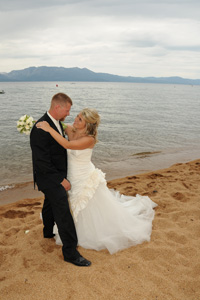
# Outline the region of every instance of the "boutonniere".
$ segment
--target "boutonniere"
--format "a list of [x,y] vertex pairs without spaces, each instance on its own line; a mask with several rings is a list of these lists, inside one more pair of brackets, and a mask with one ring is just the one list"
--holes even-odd
[[63,122],[61,122],[63,130],[65,130],[67,128],[67,124],[66,124]]
[[65,129],[67,128],[67,124],[66,124],[63,122],[61,122],[62,127],[63,131],[63,135],[65,136]]

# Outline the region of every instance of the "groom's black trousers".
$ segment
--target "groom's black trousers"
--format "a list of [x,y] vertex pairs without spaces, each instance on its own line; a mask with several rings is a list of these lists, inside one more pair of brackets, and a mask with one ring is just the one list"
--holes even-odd
[[43,232],[45,237],[52,236],[53,232],[53,227],[56,222],[61,240],[63,244],[62,248],[64,259],[75,259],[80,256],[80,255],[76,249],[77,243],[77,237],[73,219],[70,210],[68,200],[67,192],[62,185],[56,187],[43,190],[45,196],[44,203],[42,211],[43,222],[44,226]]

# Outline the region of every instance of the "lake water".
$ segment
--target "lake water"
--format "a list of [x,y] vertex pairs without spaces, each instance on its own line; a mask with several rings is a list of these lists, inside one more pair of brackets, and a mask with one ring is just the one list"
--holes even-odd
[[94,149],[93,162],[106,173],[107,179],[117,178],[167,167],[175,163],[189,161],[200,157],[200,86],[149,84],[121,83],[55,82],[24,82],[14,83],[0,83],[0,89],[5,90],[5,94],[0,94],[0,191],[7,185],[24,182],[32,180],[32,170],[31,153],[29,141],[29,136],[20,134],[16,128],[16,122],[22,115],[27,114],[37,119],[48,110],[52,96],[58,92],[63,92],[69,95],[74,103],[71,110],[71,114],[65,121],[71,123],[78,112],[85,107],[96,108],[101,116],[101,123],[99,129],[99,142]]

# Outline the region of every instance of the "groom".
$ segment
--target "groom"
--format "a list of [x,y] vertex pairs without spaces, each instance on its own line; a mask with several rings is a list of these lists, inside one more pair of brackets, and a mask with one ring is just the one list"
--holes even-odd
[[[44,202],[42,210],[42,215],[44,227],[43,232],[44,238],[51,238],[54,236],[53,231],[53,227],[56,222],[59,234],[63,245],[62,249],[64,260],[78,266],[87,266],[91,265],[91,262],[81,256],[77,249],[77,236],[73,219],[69,207],[67,191],[70,190],[70,182],[66,179],[67,173],[67,151],[53,139],[49,133],[39,129],[34,124],[34,126],[31,132],[30,141],[32,153],[34,184],[37,183],[38,189],[44,193]],[[65,93],[59,93],[54,95],[51,101],[51,105],[49,111],[37,121],[46,121],[57,131],[64,136],[62,126],[60,121],[64,121],[66,117],[70,114],[70,110],[72,105],[72,100]]]

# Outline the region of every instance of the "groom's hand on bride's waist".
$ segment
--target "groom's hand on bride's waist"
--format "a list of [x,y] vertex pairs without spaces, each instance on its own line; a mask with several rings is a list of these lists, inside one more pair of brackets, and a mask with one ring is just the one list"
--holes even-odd
[[61,185],[66,189],[64,190],[69,191],[71,189],[71,185],[69,181],[68,180],[64,178],[62,182],[61,181]]

